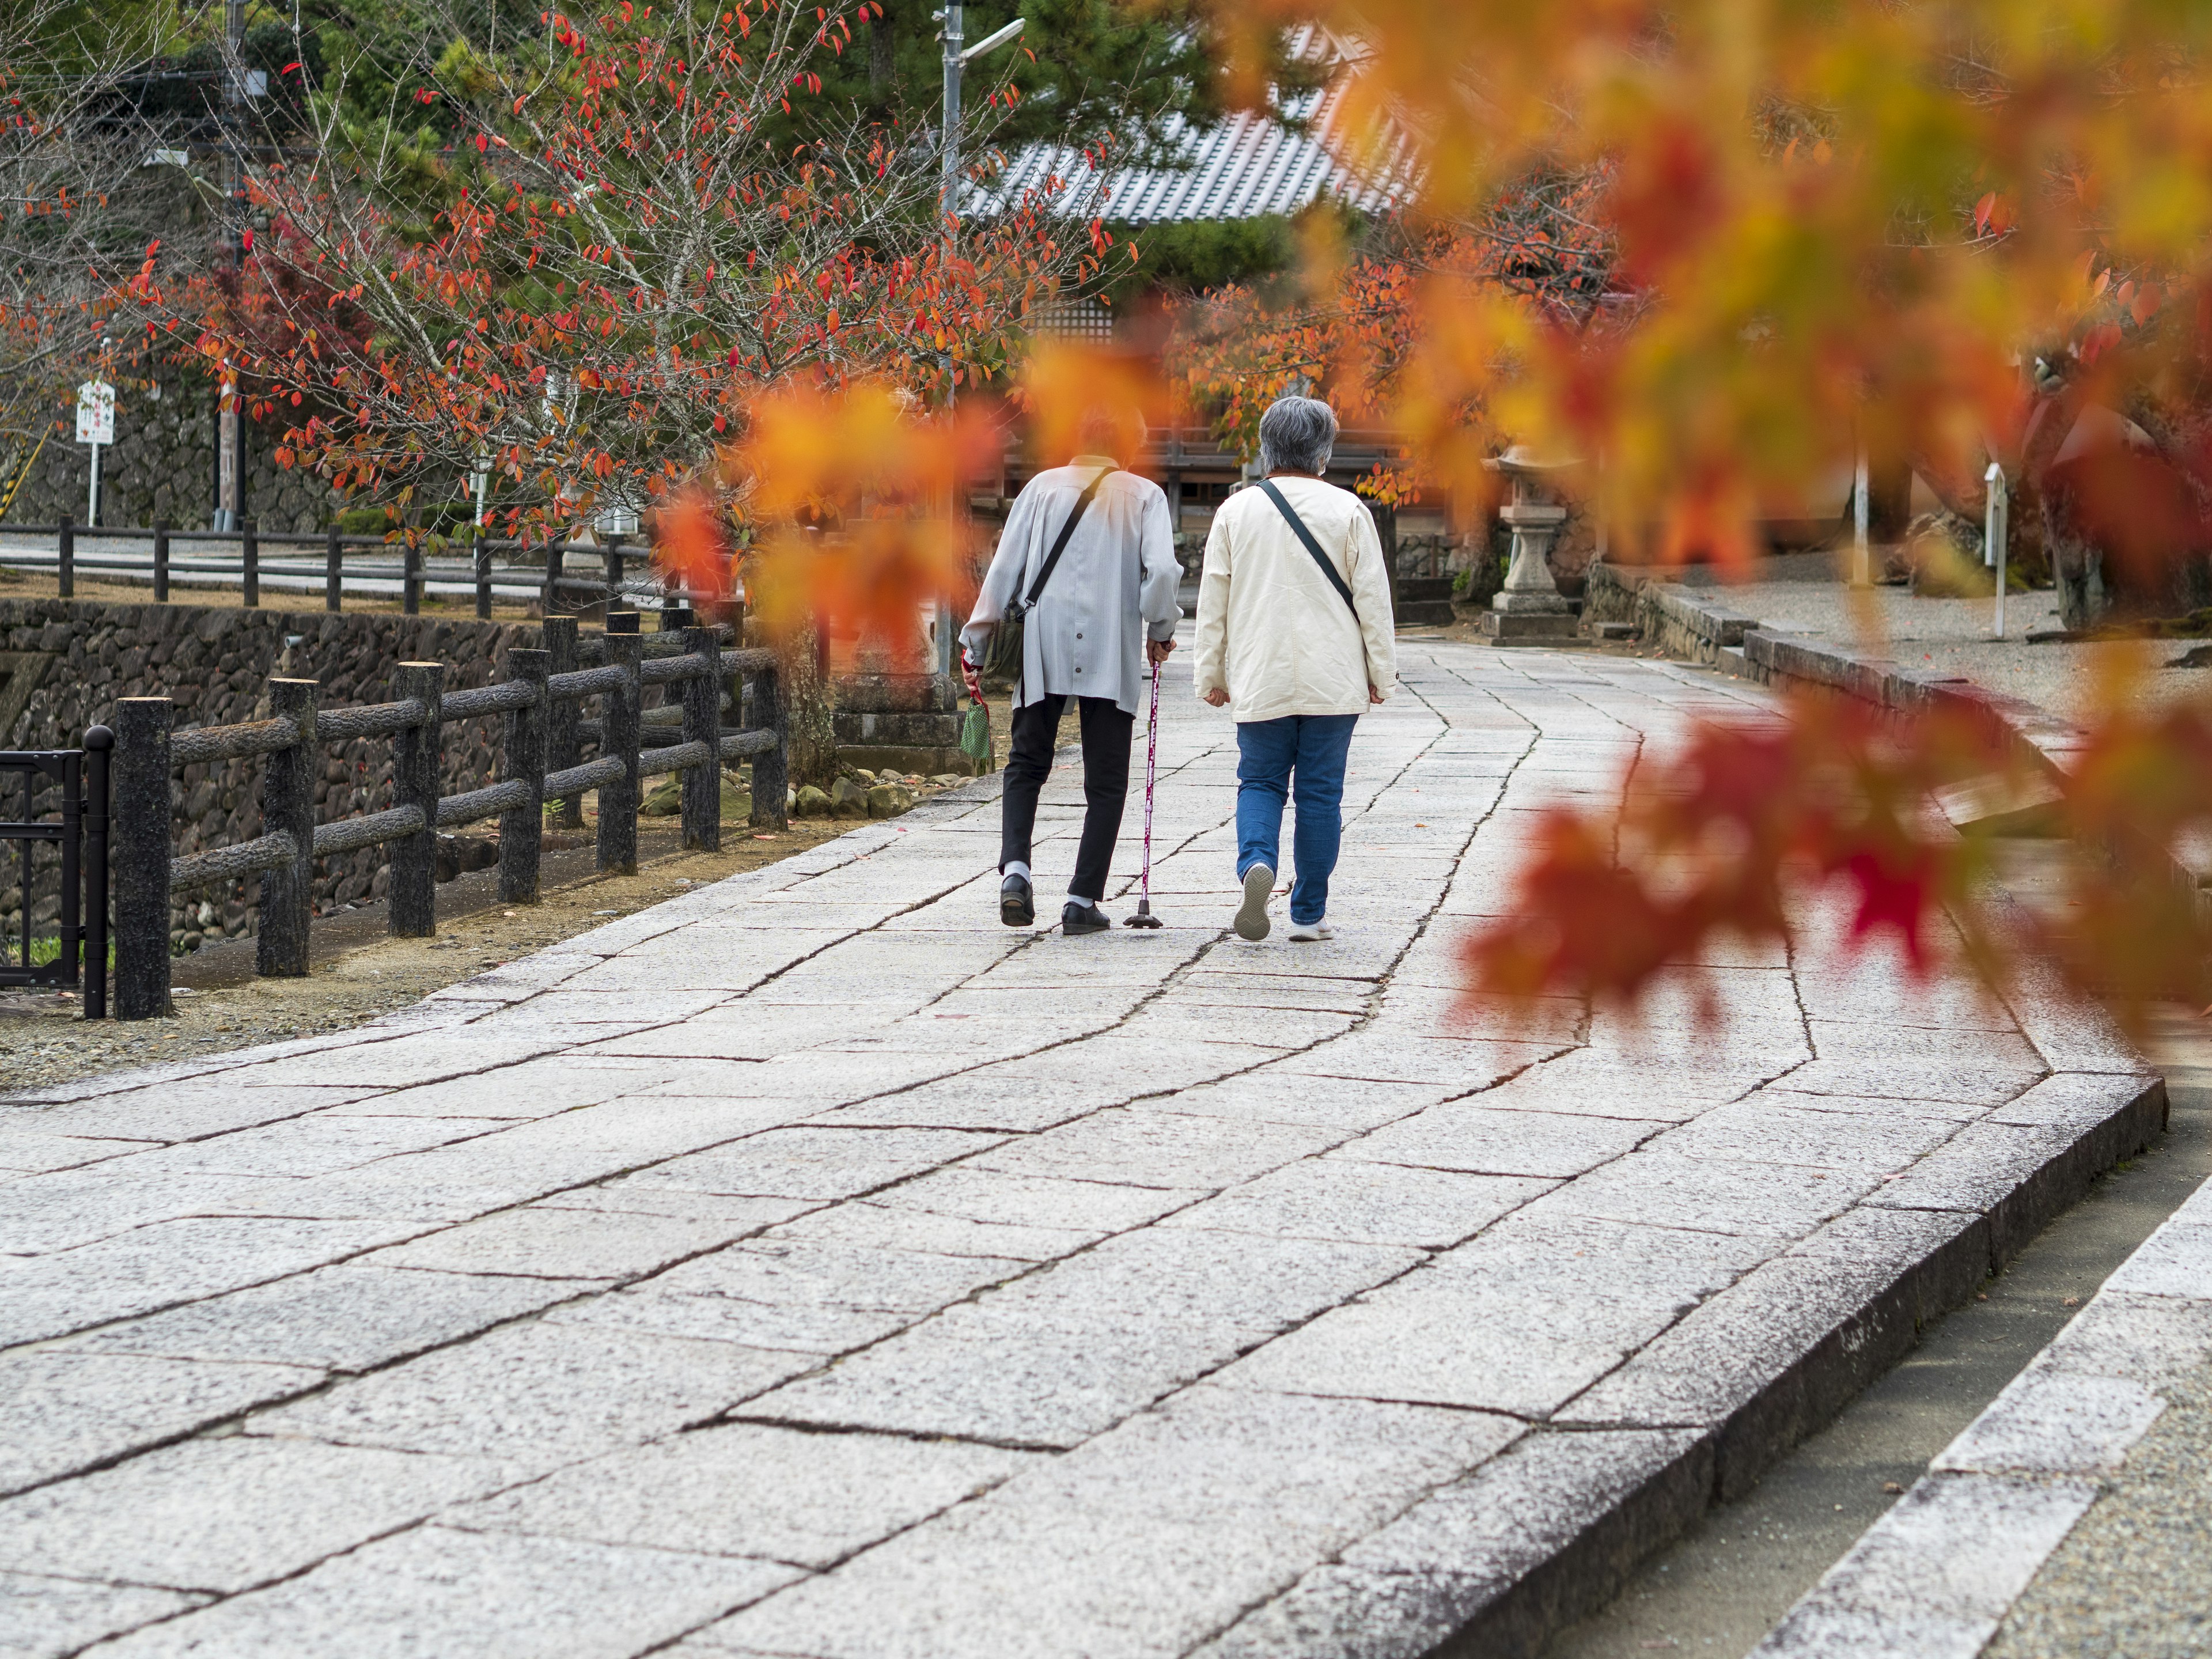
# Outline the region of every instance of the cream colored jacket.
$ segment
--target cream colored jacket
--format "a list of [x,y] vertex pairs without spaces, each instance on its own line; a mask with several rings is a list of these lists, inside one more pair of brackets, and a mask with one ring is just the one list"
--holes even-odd
[[1351,586],[1357,607],[1356,618],[1266,493],[1254,486],[1239,489],[1217,511],[1206,544],[1197,609],[1195,686],[1200,696],[1218,689],[1228,690],[1231,714],[1240,722],[1297,715],[1358,714],[1369,708],[1369,685],[1388,696],[1395,684],[1395,635],[1389,580],[1371,513],[1354,494],[1312,478],[1283,477],[1273,480]]

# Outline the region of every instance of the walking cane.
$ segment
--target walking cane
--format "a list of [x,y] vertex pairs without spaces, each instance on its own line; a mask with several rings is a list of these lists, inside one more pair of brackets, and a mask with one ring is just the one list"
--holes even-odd
[[1149,877],[1157,753],[1157,732],[1159,700],[1159,665],[1154,663],[1149,718],[1140,900],[1136,912],[1125,919],[1125,926],[1139,928],[1160,928],[1164,923],[1152,913],[1149,902]]

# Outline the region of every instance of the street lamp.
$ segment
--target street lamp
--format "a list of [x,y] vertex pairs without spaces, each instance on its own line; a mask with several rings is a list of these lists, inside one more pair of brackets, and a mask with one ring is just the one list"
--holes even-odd
[[[1025,20],[1018,16],[971,46],[964,46],[964,3],[950,3],[932,15],[941,23],[943,81],[940,212],[945,223],[945,253],[948,270],[957,242],[961,174],[959,152],[963,72],[966,63],[1016,39],[1024,33]],[[955,670],[954,611],[948,595],[939,597],[936,647],[939,672],[949,678]],[[946,365],[946,403],[949,409],[955,396],[950,362]],[[957,512],[958,483],[955,479],[948,510]]]
[[[957,222],[960,173],[958,137],[962,111],[962,76],[966,63],[1015,40],[1024,33],[1025,20],[1019,16],[971,46],[964,46],[964,3],[949,3],[933,15],[942,23],[943,111],[941,210],[948,222]],[[953,233],[948,228],[948,244]]]

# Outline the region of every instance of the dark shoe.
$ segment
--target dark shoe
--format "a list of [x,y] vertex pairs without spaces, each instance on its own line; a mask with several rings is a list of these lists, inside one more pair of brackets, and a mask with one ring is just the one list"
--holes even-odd
[[1032,926],[1036,918],[1031,884],[1028,879],[1019,875],[1009,875],[1002,882],[1000,902],[1002,923],[1011,927]]
[[1095,903],[1082,903],[1072,899],[1063,907],[1062,927],[1064,933],[1072,936],[1109,931],[1112,924],[1109,917]]

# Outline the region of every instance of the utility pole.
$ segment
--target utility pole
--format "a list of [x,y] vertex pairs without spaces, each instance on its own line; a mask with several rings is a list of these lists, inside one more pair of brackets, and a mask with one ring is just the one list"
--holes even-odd
[[[245,0],[225,0],[225,31],[222,176],[227,210],[234,221],[223,226],[231,269],[242,276],[245,261],[242,201],[245,194],[243,139],[246,93],[242,55],[245,28]],[[235,368],[227,357],[219,366],[216,406],[216,474],[211,528],[220,532],[237,532],[242,522],[242,430]]]
[[[948,275],[957,251],[960,183],[959,135],[962,115],[962,78],[966,63],[1022,35],[1025,21],[1019,16],[970,47],[964,46],[964,4],[958,0],[949,0],[934,16],[941,24],[943,84],[942,92],[940,215],[945,228],[944,261]],[[937,653],[939,672],[950,678],[956,665],[955,618],[950,596],[940,596],[938,606]],[[945,404],[949,412],[955,398],[951,362],[947,360]],[[949,512],[958,512],[958,480],[952,481]]]

